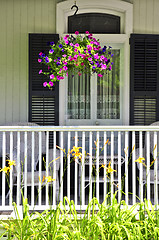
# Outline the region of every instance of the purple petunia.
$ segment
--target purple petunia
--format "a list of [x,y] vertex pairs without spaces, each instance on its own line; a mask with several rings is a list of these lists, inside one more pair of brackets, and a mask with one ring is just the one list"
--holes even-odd
[[53,82],[51,80],[49,83],[50,88],[51,87],[53,86]]
[[54,52],[53,48],[52,50],[51,48],[49,52],[52,54]]
[[45,88],[47,86],[47,82],[44,82],[43,85]]
[[103,75],[102,74],[98,74],[99,77],[103,77]]
[[63,67],[64,71],[67,71],[69,69],[67,68],[69,67],[65,66]]
[[49,61],[49,59],[46,55],[45,62],[48,63]]
[[45,57],[45,56],[44,52],[41,56],[44,57]]
[[97,52],[95,55],[94,53],[94,58],[96,59],[100,58],[99,57]]
[[104,70],[108,67],[104,64],[102,64],[101,69]]
[[61,44],[59,44],[59,48],[62,48],[64,46]]
[[50,45],[54,45],[54,44],[53,40],[51,43],[50,41]]
[[50,79],[53,79],[55,77],[52,73],[50,76]]

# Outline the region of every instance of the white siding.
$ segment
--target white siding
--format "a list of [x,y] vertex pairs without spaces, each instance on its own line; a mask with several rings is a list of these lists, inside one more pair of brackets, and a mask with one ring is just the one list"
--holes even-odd
[[134,33],[144,33],[155,34],[159,34],[159,26],[158,22],[159,14],[159,0],[133,0],[134,18]]
[[[28,121],[28,33],[55,33],[55,12],[56,0],[0,0],[0,125],[6,122],[19,121]],[[159,26],[158,22],[159,12],[159,0],[132,0],[134,13],[133,20],[133,33],[152,33],[159,34]]]
[[0,0],[0,125],[6,122],[19,121],[28,121],[28,33],[55,33],[55,0]]

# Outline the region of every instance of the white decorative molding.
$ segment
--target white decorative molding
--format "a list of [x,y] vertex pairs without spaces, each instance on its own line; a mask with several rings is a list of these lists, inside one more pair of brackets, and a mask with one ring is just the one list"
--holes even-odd
[[[129,34],[132,32],[133,28],[133,5],[130,3],[125,2],[117,0],[88,0],[81,0],[76,2],[79,9],[77,14],[93,12],[100,13],[104,13],[113,14],[121,17],[121,33]],[[71,10],[71,6],[75,4],[73,0],[69,0],[57,4],[56,17],[56,30],[60,35],[67,32],[67,22],[68,16],[70,16],[74,14],[74,10]]]
[[[130,85],[129,87],[130,72],[129,67],[130,69],[130,60],[129,39],[130,35],[133,31],[133,4],[126,2],[118,0],[77,0],[76,3],[79,9],[77,14],[94,12],[99,13],[114,14],[112,15],[120,16],[120,26],[121,24],[120,30],[121,34],[99,34],[101,35],[94,34],[94,37],[100,38],[100,43],[105,42],[111,45],[112,43],[115,47],[115,44],[122,46],[123,56],[122,68],[123,73],[122,80],[122,96],[121,103],[122,101],[121,117],[122,121],[121,121],[120,125],[129,125],[129,96],[129,92]],[[74,14],[74,10],[71,10],[72,5],[74,5],[74,0],[70,0],[62,2],[57,4],[56,15],[56,32],[62,37],[64,33],[67,33],[68,16],[72,16]],[[61,81],[60,84],[60,101],[59,99],[60,111],[59,115],[60,121],[60,125],[66,125],[66,118],[65,114],[67,94],[67,86],[66,81]],[[81,125],[81,121],[76,120],[76,125]],[[110,122],[113,125],[117,125],[116,120]],[[87,124],[87,120],[84,120],[83,123]],[[104,125],[109,123],[103,122]]]

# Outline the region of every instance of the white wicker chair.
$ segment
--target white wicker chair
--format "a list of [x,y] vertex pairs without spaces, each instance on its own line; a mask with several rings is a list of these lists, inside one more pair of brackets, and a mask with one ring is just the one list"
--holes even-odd
[[[143,185],[145,185],[147,181],[147,176],[150,175],[150,184],[154,185],[154,167],[153,164],[151,168],[147,170],[146,167],[143,166]],[[144,157],[145,159],[145,163],[147,166],[147,138],[147,134],[145,134],[145,141],[144,148],[142,150],[143,154],[144,155],[140,156],[140,149],[138,148],[136,149],[135,154],[135,160],[139,158],[140,157]],[[148,147],[150,147],[150,158],[149,156],[150,162],[151,165],[151,162],[154,158],[154,141],[153,132],[150,132],[150,146],[149,145]],[[159,166],[158,161],[157,162],[157,183],[159,186]],[[157,140],[157,152],[159,152],[159,135],[158,133]],[[159,121],[153,123],[149,126],[159,126]],[[140,163],[137,163],[137,166],[140,172]],[[157,156],[157,160],[159,161],[159,156]],[[152,155],[152,160],[151,158]]]
[[[32,184],[32,132],[28,132],[27,135],[27,186],[31,186]],[[39,186],[39,171],[36,171],[39,160],[39,133],[35,131],[34,136],[34,186]],[[56,164],[56,200],[59,194],[59,184],[58,173],[60,165],[59,163],[60,161],[60,150],[56,148],[56,158],[59,158],[51,164],[48,173],[48,175],[52,175],[53,169],[54,164]],[[25,181],[24,176],[24,171],[25,159],[26,157],[24,153],[25,152],[24,133],[25,132],[21,132],[20,135],[20,152],[21,172],[23,175],[23,182]],[[12,158],[17,162],[17,132],[13,132],[13,154]],[[40,125],[30,122],[15,122],[13,123],[9,123],[2,125],[5,126],[38,126]],[[6,158],[10,158],[10,133],[6,131]],[[42,155],[46,154],[46,139],[45,132],[42,132]],[[13,169],[13,186],[17,184],[17,164]],[[48,163],[52,162],[53,158],[53,149],[49,149],[48,156]],[[2,157],[2,133],[0,133],[0,154]],[[46,176],[46,171],[41,171],[41,176]],[[9,191],[7,195],[6,197],[10,196],[9,195]]]

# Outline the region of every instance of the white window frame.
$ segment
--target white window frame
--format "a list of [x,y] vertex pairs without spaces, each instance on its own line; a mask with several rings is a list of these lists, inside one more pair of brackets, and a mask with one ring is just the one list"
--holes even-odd
[[[118,120],[111,121],[111,125],[129,125],[129,93],[130,92],[129,87],[130,71],[129,42],[130,33],[132,33],[133,25],[133,4],[129,3],[118,0],[88,0],[81,0],[77,3],[79,10],[77,14],[84,13],[94,12],[99,13],[113,14],[119,16],[121,20],[121,34],[100,34],[100,39],[107,40],[106,45],[112,45],[117,44],[122,45],[124,57],[123,68],[124,69],[123,74],[123,81],[122,83],[124,87],[124,91],[122,91],[122,103],[121,108],[122,106],[121,117],[122,121],[118,123]],[[62,37],[64,33],[67,33],[67,24],[68,16],[74,15],[74,10],[71,10],[71,6],[74,4],[72,0],[68,0],[57,4],[56,15],[56,32],[60,34],[60,37]],[[66,102],[67,96],[67,83],[66,79],[60,82],[59,87],[59,125],[65,125],[69,123],[66,122],[67,116],[66,117],[67,100]],[[109,122],[105,122],[108,126]],[[93,35],[96,37],[96,34]],[[77,124],[78,126],[78,119]]]

